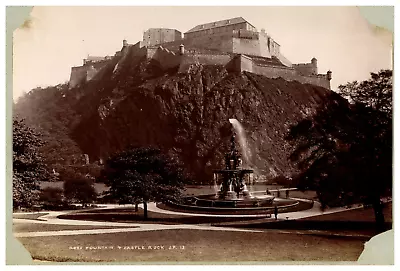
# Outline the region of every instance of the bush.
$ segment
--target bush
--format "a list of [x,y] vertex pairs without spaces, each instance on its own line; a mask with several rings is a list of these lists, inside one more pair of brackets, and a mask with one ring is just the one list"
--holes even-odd
[[55,205],[53,206],[61,205],[63,202],[63,191],[61,188],[55,187],[47,187],[43,189],[42,189],[39,195],[39,202],[40,202],[46,205]]
[[64,181],[64,196],[65,196],[67,200],[74,201],[78,201],[76,202],[82,203],[82,205],[93,202],[97,197],[96,190],[95,192],[94,184],[93,180],[85,178],[86,177],[79,177],[81,178],[73,179],[68,179]]

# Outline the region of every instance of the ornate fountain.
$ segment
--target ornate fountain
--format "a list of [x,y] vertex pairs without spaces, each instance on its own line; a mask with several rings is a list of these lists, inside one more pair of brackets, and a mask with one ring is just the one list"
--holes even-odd
[[[214,170],[214,187],[216,191],[214,195],[200,195],[187,198],[186,203],[192,206],[198,206],[204,209],[204,208],[209,207],[215,210],[218,209],[237,209],[246,210],[264,208],[269,208],[273,205],[274,197],[263,193],[256,196],[250,193],[247,188],[247,184],[252,183],[253,169],[243,168],[242,165],[242,157],[236,146],[236,138],[235,129],[233,129],[230,141],[230,148],[225,155],[224,160],[225,165],[223,169]],[[243,138],[239,138],[239,143],[241,139],[244,142]],[[244,149],[242,145],[242,151]]]
[[224,200],[250,199],[251,196],[247,188],[246,182],[250,184],[253,171],[252,169],[243,169],[241,156],[236,148],[235,139],[235,134],[233,134],[231,138],[231,144],[230,149],[225,155],[225,169],[214,170],[214,181],[216,184],[220,184],[220,189],[217,194],[218,199]]
[[182,212],[190,212],[207,213],[244,215],[253,214],[262,216],[267,215],[274,211],[278,205],[280,209],[284,208],[287,211],[299,204],[299,200],[276,198],[266,191],[254,191],[250,193],[247,188],[247,184],[253,183],[253,169],[244,168],[242,165],[242,156],[236,147],[236,134],[244,158],[245,166],[250,164],[249,158],[251,154],[246,141],[243,129],[240,124],[236,119],[228,119],[233,126],[232,135],[230,141],[230,148],[224,158],[224,169],[213,170],[214,176],[214,194],[203,194],[184,197],[181,201],[168,201],[166,205]]

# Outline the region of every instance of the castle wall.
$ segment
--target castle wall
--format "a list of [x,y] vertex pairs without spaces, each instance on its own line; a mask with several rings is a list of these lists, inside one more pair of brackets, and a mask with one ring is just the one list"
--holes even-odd
[[108,60],[104,60],[106,61],[97,62],[90,65],[87,66],[89,66],[86,72],[86,76],[85,81],[89,81],[93,79],[101,69],[107,65],[110,61]]
[[87,70],[86,75],[86,81],[88,81],[92,80],[101,69],[102,68],[95,68],[92,66]]
[[86,64],[82,66],[74,67],[71,68],[71,73],[70,77],[69,86],[71,88],[78,86],[78,85],[88,81],[92,80],[96,75],[103,67],[107,65],[111,59],[112,58],[107,58],[106,60],[95,62],[86,62]]
[[178,42],[170,42],[161,46],[166,47],[175,52],[178,52],[179,46],[181,44],[185,45],[185,47],[191,47],[202,48],[224,52],[229,53],[233,53],[254,55],[266,57],[271,57],[266,44],[261,44],[259,40],[255,39],[243,38],[233,38],[231,32],[230,34],[218,35],[214,35],[210,36],[193,38],[189,39],[184,39]]
[[330,89],[330,80],[328,80],[326,75],[322,74],[318,74],[320,75],[312,76],[299,76],[301,77],[298,81],[302,83],[310,84],[319,86],[323,87],[327,89]]
[[121,51],[121,56],[117,63],[115,64],[113,72],[113,77],[117,76],[125,64],[129,62],[132,63],[136,63],[147,54],[147,48],[145,47],[141,47],[143,46],[142,42],[139,42],[133,45],[125,46]]
[[300,74],[294,69],[283,67],[265,66],[259,65],[253,65],[253,73],[259,74],[265,76],[269,78],[274,78],[281,77],[289,81],[297,81],[303,83],[315,85],[330,89],[330,81],[325,77],[327,76],[319,75],[308,76]]
[[240,54],[260,55],[260,48],[258,42],[258,40],[242,39],[237,38],[233,38],[232,41],[233,41],[233,45],[232,52],[234,52]]
[[192,56],[195,60],[197,62],[204,65],[226,65],[231,60],[231,56],[229,55],[222,55],[224,54],[218,55],[211,55],[197,54],[199,55],[194,55]]
[[277,57],[281,63],[288,67],[293,67],[293,64],[285,57],[281,54],[279,54],[275,57]]
[[269,43],[268,47],[271,54],[271,55],[276,56],[278,56],[280,53],[280,45],[275,42],[272,38],[268,38],[267,43]]
[[[244,29],[230,30],[225,32],[206,35],[199,35],[197,36],[191,35],[179,41],[165,43],[161,45],[175,52],[178,52],[180,43],[186,47],[205,48],[205,49],[216,50],[222,52],[253,55],[271,58],[271,56],[276,56],[285,66],[291,67],[292,63],[280,54],[279,45],[272,39],[260,33]],[[271,47],[272,53],[270,51]]]
[[305,75],[316,75],[317,73],[317,67],[312,63],[301,63],[297,64],[293,64],[293,68],[297,70],[300,74]]
[[229,24],[229,25],[210,28],[198,31],[190,32],[185,33],[184,36],[185,39],[189,39],[208,36],[213,35],[219,35],[230,34],[235,30],[242,30],[240,29],[247,30],[253,30],[253,27],[247,23],[246,22],[242,22],[242,23],[233,24]]
[[71,69],[71,73],[69,83],[69,87],[72,88],[73,88],[84,82],[86,79],[86,73],[89,67],[90,66],[79,66],[77,67],[72,67]]
[[260,52],[267,52],[263,54],[268,55],[265,57],[271,57],[276,55],[274,54],[270,51],[270,50],[268,46],[268,41],[263,35],[259,35],[259,40],[258,40],[260,48]]
[[129,46],[135,50],[139,49],[145,46],[145,43],[142,41],[140,41],[132,45]]
[[303,83],[315,85],[330,89],[330,82],[325,75],[315,75],[305,76],[298,73],[295,69],[287,67],[279,66],[273,66],[267,65],[257,64],[249,57],[243,55],[239,55],[233,59],[231,65],[231,69],[237,71],[246,71],[262,75],[269,78],[276,78],[281,77],[288,81],[297,81]]
[[235,61],[236,67],[240,72],[243,71],[253,72],[253,63],[252,59],[246,56],[242,55],[239,56],[235,58],[237,58],[237,61]]
[[260,44],[261,50],[268,52],[271,56],[278,56],[280,53],[279,47],[275,41],[271,38],[262,33],[258,33],[258,37]]
[[245,54],[266,57],[271,57],[267,45],[266,41],[261,41],[253,36],[246,38],[239,38],[240,35],[238,31],[237,34],[238,37],[232,37],[232,33],[227,34],[223,35],[215,35],[182,40],[182,44],[186,46],[194,46],[200,48],[204,48],[226,52],[241,54]]
[[287,80],[294,80],[294,79],[297,75],[296,71],[294,69],[282,67],[278,67],[263,65],[253,65],[253,71],[254,73],[263,75],[269,78],[274,78],[281,77]]
[[185,41],[184,45],[197,47],[198,48],[204,48],[221,51],[224,52],[232,52],[233,44],[232,37],[228,35],[213,35],[215,36],[202,37],[194,38],[186,40]]
[[228,64],[231,60],[232,59],[230,55],[222,54],[218,55],[218,54],[207,55],[203,54],[191,54],[189,55],[183,55],[180,60],[179,72],[182,73],[188,71],[188,70],[191,65],[196,63],[204,65],[222,65],[224,66]]

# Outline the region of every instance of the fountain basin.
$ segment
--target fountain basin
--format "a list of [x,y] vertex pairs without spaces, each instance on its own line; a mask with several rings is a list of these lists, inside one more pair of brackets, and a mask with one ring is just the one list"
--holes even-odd
[[190,197],[184,199],[184,205],[191,205],[207,207],[231,208],[235,208],[258,207],[272,207],[274,200],[274,196],[265,195],[265,197],[251,197],[251,196],[234,199],[225,199],[221,200],[215,195],[202,195],[198,196]]
[[273,198],[272,200],[270,195],[264,195],[266,196],[264,200],[257,196],[257,200],[253,198],[248,200],[244,199],[234,200],[214,200],[215,195],[201,195],[197,196],[185,197],[182,202],[168,202],[164,204],[175,211],[211,214],[222,214],[250,215],[248,214],[260,215],[264,214],[266,215],[274,213],[275,207],[279,209],[279,213],[285,212],[296,211],[298,209],[307,209],[313,207],[308,203],[293,199]]
[[270,195],[260,195],[256,197],[253,196],[248,198],[240,198],[233,200],[220,199],[215,195],[200,195],[196,196],[192,196],[184,198],[181,203],[173,202],[167,203],[176,207],[180,207],[185,209],[199,209],[220,210],[224,211],[231,210],[236,210],[234,211],[243,210],[243,211],[250,210],[266,210],[275,209],[275,207],[281,208],[292,207],[298,205],[298,201],[293,199],[278,199]]

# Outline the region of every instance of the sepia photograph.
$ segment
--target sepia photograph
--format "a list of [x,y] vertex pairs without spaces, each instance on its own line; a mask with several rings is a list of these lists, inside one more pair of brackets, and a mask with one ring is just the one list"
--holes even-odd
[[9,264],[173,264],[269,264],[394,265],[393,202],[393,96],[394,6],[166,6],[61,6],[7,7],[7,25],[14,25],[15,29],[8,29],[7,49],[12,53],[7,64],[11,73],[8,82],[10,132],[7,175],[6,259]]

